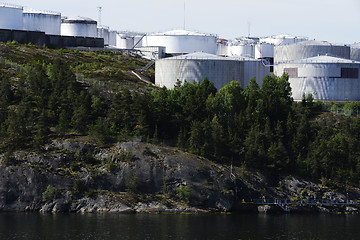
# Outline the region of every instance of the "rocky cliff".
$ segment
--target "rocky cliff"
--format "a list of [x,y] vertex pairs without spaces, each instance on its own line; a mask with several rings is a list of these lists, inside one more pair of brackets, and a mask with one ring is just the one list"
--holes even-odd
[[[46,151],[42,153],[16,152],[10,157],[5,154],[0,155],[1,162],[0,173],[0,210],[5,211],[77,212],[119,212],[123,213],[138,212],[196,212],[246,210],[257,211],[258,206],[251,203],[256,199],[282,199],[307,201],[316,199],[342,201],[346,201],[350,198],[357,199],[360,195],[357,189],[347,189],[347,194],[333,191],[312,182],[289,176],[275,180],[256,172],[252,172],[243,168],[220,165],[203,158],[173,148],[163,147],[137,142],[130,142],[120,143],[110,148],[99,148],[92,145],[71,140],[57,141],[45,147]],[[329,208],[318,207],[310,211],[328,211]],[[355,207],[350,211],[358,211]]]

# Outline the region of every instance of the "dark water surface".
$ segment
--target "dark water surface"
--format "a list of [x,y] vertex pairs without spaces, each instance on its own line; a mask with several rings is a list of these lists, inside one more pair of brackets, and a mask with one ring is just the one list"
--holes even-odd
[[59,214],[15,213],[0,213],[0,239],[108,239],[232,239],[360,239],[360,215],[291,215],[287,214],[279,215],[251,214],[211,215],[186,215],[182,214],[172,215],[163,214],[159,215],[144,215],[140,214],[134,215],[110,214]]

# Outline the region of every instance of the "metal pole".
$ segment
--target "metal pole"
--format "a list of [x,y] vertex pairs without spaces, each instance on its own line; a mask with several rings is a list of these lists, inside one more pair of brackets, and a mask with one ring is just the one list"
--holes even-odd
[[98,25],[100,28],[101,24],[101,20],[102,12],[102,7],[100,6],[96,8],[98,8],[98,15],[99,13],[98,20]]
[[186,1],[184,0],[184,12],[183,27],[185,31],[186,28]]

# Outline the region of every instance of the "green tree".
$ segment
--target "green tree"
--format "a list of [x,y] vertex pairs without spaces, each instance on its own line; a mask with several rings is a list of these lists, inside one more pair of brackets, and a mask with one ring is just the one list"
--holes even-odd
[[46,190],[42,193],[42,200],[43,202],[47,202],[52,200],[55,199],[56,195],[56,191],[54,187],[52,185],[48,185]]
[[191,124],[191,129],[189,141],[190,145],[190,150],[195,153],[200,153],[201,149],[202,148],[204,139],[203,138],[203,133],[202,124],[198,121],[193,121]]
[[35,149],[35,150],[40,151],[45,143],[48,141],[50,130],[48,125],[48,121],[47,114],[46,110],[43,110],[38,118],[36,125],[36,134],[34,138],[34,141],[33,145]]
[[110,142],[111,140],[111,133],[107,123],[104,118],[101,118],[99,117],[96,122],[96,123],[90,126],[89,129],[89,134],[92,139],[101,144],[106,144]]

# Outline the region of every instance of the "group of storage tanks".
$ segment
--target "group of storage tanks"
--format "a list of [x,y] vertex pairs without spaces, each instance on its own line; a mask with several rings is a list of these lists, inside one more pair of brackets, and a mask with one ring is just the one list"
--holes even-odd
[[247,38],[237,39],[231,42],[224,39],[217,39],[217,55],[211,55],[203,53],[197,53],[163,59],[156,62],[156,84],[172,88],[177,81],[200,82],[206,77],[213,81],[216,87],[220,88],[230,81],[238,81],[244,89],[248,84],[251,77],[255,77],[260,86],[265,76],[272,73],[278,76],[288,74],[294,100],[302,100],[303,96],[312,95],[315,100],[332,101],[360,101],[360,79],[359,75],[360,61],[360,44],[354,44],[350,46],[333,44],[323,41],[316,41],[303,38],[282,35],[266,38]]
[[294,100],[301,100],[304,95],[312,94],[314,99],[328,101],[345,101],[360,100],[360,80],[359,76],[360,60],[360,44],[347,45],[336,45],[326,42],[310,41],[306,38],[283,35],[262,38],[246,37],[233,40],[219,39],[216,35],[180,30],[149,34],[110,31],[108,27],[97,26],[97,22],[91,19],[82,17],[72,18],[62,18],[60,13],[25,9],[22,7],[5,4],[0,4],[0,29],[6,29],[36,31],[44,32],[49,35],[56,35],[103,38],[105,46],[123,49],[132,49],[139,48],[146,51],[162,51],[171,57],[157,60],[155,65],[156,85],[172,88],[178,82],[200,82],[206,77],[215,83],[216,88],[220,88],[230,81],[238,81],[243,88],[247,86],[251,78],[255,77],[260,86],[264,77],[272,72],[280,77],[284,72],[288,74]]
[[57,35],[81,37],[91,37],[95,38],[99,36],[97,32],[105,28],[101,27],[98,31],[97,22],[91,19],[82,17],[71,18],[61,17],[61,13],[39,10],[27,9],[20,6],[5,4],[0,4],[0,29],[35,31],[44,32],[48,35]]

